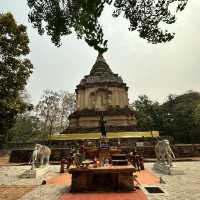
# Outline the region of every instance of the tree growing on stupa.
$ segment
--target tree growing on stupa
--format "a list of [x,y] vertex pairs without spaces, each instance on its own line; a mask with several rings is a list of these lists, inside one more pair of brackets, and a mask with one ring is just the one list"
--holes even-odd
[[[53,43],[58,47],[61,43],[61,36],[68,35],[75,32],[78,38],[86,41],[88,45],[92,47],[100,53],[107,51],[107,41],[104,36],[102,25],[99,23],[99,19],[106,5],[113,6],[114,10],[112,14],[113,18],[122,15],[130,22],[129,30],[132,31],[138,30],[139,36],[154,44],[165,42],[172,40],[175,34],[161,28],[161,23],[171,24],[176,21],[176,13],[184,9],[188,0],[27,0],[29,8],[30,8],[29,19],[33,26],[38,29],[39,34],[43,34],[45,31],[50,36]],[[176,8],[174,14],[171,8]]]

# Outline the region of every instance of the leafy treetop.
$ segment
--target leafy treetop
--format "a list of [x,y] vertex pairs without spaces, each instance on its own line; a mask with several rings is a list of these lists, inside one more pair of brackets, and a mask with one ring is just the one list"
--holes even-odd
[[61,36],[71,34],[74,30],[80,40],[82,37],[87,43],[88,45],[92,47],[100,53],[107,51],[107,40],[104,39],[104,35],[102,27],[99,22],[99,19],[104,9],[105,5],[111,5],[113,3],[114,8],[113,17],[118,17],[121,13],[130,23],[129,31],[137,30],[139,32],[139,36],[154,44],[169,41],[174,38],[174,33],[171,33],[166,30],[162,30],[160,26],[162,22],[169,24],[176,22],[176,16],[170,11],[170,7],[176,6],[176,12],[181,11],[185,8],[188,0],[27,0],[30,8],[29,19],[33,26],[38,29],[39,34],[43,34],[46,30],[47,34],[51,37],[52,42],[57,46],[60,46],[61,42]]

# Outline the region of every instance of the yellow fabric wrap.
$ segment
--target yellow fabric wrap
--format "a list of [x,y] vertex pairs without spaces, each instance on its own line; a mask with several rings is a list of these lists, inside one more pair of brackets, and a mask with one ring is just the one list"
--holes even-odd
[[[56,134],[50,135],[48,136],[48,140],[78,140],[95,139],[100,139],[101,135],[101,133],[76,133],[72,134]],[[148,131],[144,132],[111,132],[107,133],[107,138],[111,139],[124,138],[142,138],[142,137],[146,138],[155,137],[159,137],[159,131]]]

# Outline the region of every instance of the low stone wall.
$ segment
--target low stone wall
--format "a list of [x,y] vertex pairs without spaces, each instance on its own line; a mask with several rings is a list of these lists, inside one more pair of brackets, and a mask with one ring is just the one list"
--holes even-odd
[[[196,157],[200,156],[200,144],[177,144],[175,145],[171,145],[171,147],[176,157],[177,158],[192,157]],[[154,146],[145,146],[143,147],[137,147],[137,152],[138,152],[143,155],[144,158],[155,158],[155,153]]]
[[28,163],[30,161],[32,152],[34,150],[30,149],[21,149],[17,150],[12,150],[10,156],[10,160],[8,161],[16,163],[21,162],[26,162]]
[[[172,148],[175,154],[176,158],[192,157],[196,157],[200,156],[200,144],[178,144],[176,145],[171,145]],[[15,150],[12,150],[11,153],[10,158],[10,162],[16,162],[14,163],[21,162],[27,162],[27,164],[30,160],[33,149],[19,149]],[[64,157],[68,156],[71,150],[71,148],[51,148],[52,153],[51,154],[50,161],[59,161]],[[143,147],[137,147],[137,152],[143,155],[144,158],[155,158],[154,146],[145,146]],[[121,153],[127,153],[131,151],[130,147],[128,146],[122,146],[121,149]]]
[[174,152],[176,157],[191,157],[200,156],[200,144],[178,144],[176,145],[172,145],[172,148]]
[[[33,149],[18,149],[16,150],[12,150],[10,156],[10,162],[17,163],[28,163],[31,159],[31,154],[32,156]],[[59,161],[64,157],[68,156],[68,155],[70,152],[71,148],[52,148],[51,151],[50,161]]]

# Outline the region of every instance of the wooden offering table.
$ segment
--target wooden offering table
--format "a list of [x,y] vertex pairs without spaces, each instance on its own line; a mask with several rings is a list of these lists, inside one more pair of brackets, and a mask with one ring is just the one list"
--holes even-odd
[[100,191],[133,191],[134,187],[133,176],[133,172],[135,172],[135,168],[131,165],[127,166],[108,166],[93,168],[74,168],[69,171],[72,175],[72,179],[71,192],[79,192]]

